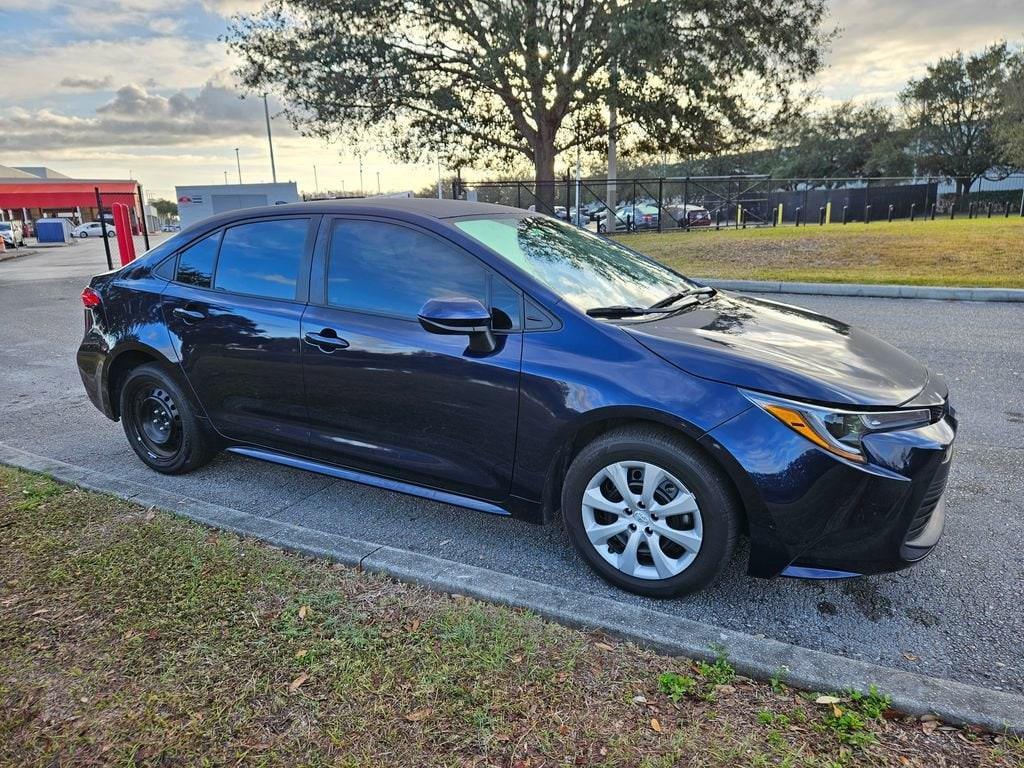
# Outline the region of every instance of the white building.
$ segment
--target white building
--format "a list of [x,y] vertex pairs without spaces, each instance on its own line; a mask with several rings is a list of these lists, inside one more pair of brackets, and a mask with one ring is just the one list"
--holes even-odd
[[231,184],[222,185],[175,186],[181,227],[186,227],[215,214],[243,208],[299,202],[296,182],[277,183]]

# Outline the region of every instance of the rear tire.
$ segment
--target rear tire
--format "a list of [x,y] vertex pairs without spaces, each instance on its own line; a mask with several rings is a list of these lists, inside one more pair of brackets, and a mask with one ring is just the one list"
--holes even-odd
[[[739,502],[721,471],[689,440],[664,428],[640,425],[613,430],[585,446],[571,463],[563,485],[561,504],[565,526],[577,551],[600,576],[617,587],[645,596],[664,598],[697,591],[711,584],[721,573],[734,552],[740,524]],[[617,491],[625,486],[626,495]]]
[[119,397],[121,421],[130,445],[142,461],[152,469],[165,474],[181,474],[189,472],[209,462],[216,453],[216,449],[196,417],[187,399],[175,381],[158,364],[148,363],[130,370],[120,389]]

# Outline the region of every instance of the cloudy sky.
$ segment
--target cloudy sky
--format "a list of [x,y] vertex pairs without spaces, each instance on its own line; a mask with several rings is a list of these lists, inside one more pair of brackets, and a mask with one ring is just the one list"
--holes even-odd
[[[256,7],[252,0],[77,0],[73,4],[44,0],[0,0],[4,63],[0,71],[0,165],[46,165],[76,177],[139,178],[153,196],[172,196],[174,184],[223,183],[225,171],[231,181],[237,180],[234,148],[239,146],[243,181],[270,181],[262,100],[240,99],[231,79],[232,62],[218,36],[224,32],[229,15]],[[832,25],[842,29],[829,54],[830,67],[815,82],[823,102],[852,98],[889,100],[928,63],[957,49],[973,50],[997,40],[1024,41],[1024,2],[1013,0],[935,0],[925,3],[903,0],[830,0]],[[279,179],[297,180],[300,190],[358,188],[359,168],[353,149],[328,145],[298,136],[279,119],[274,121],[275,149]],[[432,166],[398,166],[373,152],[364,159],[364,187],[376,190],[378,173],[384,191],[421,187],[437,177]]]

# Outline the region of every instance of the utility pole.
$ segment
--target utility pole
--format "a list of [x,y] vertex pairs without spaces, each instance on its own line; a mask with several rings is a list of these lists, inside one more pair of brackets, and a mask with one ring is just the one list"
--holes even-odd
[[617,133],[617,110],[616,105],[618,78],[617,73],[617,62],[613,59],[610,66],[610,97],[608,101],[609,119],[608,160],[606,199],[607,212],[605,232],[610,235],[616,232],[616,221],[615,210],[617,187],[617,159],[616,155]]
[[378,171],[376,172],[378,191],[378,195],[382,194],[381,189],[380,172]]
[[273,182],[277,183],[276,173],[276,169],[273,149],[268,101],[267,95],[265,93],[263,97],[264,102],[266,126],[272,175]]
[[236,161],[238,176],[238,182],[241,186],[242,182],[242,177],[241,172],[240,161],[239,148],[236,147],[234,151],[235,151],[236,155]]
[[317,168],[315,164],[313,166],[314,178],[315,188],[316,194],[320,195],[319,194],[319,188],[317,172]]
[[442,183],[441,164],[439,154],[437,157],[437,198],[441,200],[443,196],[442,187]]
[[228,173],[226,170],[223,172],[224,176],[224,184],[227,185],[228,183]]
[[359,192],[360,196],[365,196],[364,190],[363,175],[363,165],[362,154],[358,154],[359,168],[359,179],[360,177]]

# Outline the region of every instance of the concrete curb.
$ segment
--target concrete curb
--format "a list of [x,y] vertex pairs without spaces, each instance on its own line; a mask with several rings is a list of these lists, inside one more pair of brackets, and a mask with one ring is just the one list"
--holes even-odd
[[997,302],[1024,302],[1024,289],[923,286],[883,284],[815,283],[772,281],[734,280],[710,278],[694,278],[697,282],[725,290],[748,293],[795,294],[832,296],[943,300]]
[[459,593],[492,602],[523,608],[564,624],[603,631],[667,654],[710,660],[722,649],[739,672],[762,680],[777,675],[794,686],[813,691],[866,690],[871,683],[892,697],[893,707],[913,715],[934,714],[950,723],[978,725],[997,732],[1024,734],[1024,696],[898,670],[709,625],[608,599],[574,592],[527,579],[370,542],[361,541],[256,516],[235,509],[182,496],[0,444],[0,463],[52,476],[62,482],[112,494],[131,501],[181,515],[205,525],[252,537],[291,551],[329,559],[438,590]]

